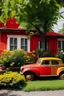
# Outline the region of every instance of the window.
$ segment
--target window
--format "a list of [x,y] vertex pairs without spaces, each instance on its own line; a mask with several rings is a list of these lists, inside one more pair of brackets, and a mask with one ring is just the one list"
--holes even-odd
[[52,65],[59,65],[59,61],[57,60],[52,60]]
[[42,64],[47,65],[49,65],[49,60],[44,60],[42,63]]
[[16,49],[23,49],[25,51],[30,51],[30,40],[28,40],[28,38],[24,36],[20,37],[22,36],[17,37],[19,36],[8,36],[7,49],[12,51]]
[[[48,48],[48,41],[45,41],[45,49],[47,52]],[[38,48],[41,48],[41,41],[38,41]]]
[[11,51],[17,49],[17,38],[10,38],[10,49]]
[[28,43],[28,39],[26,38],[21,38],[21,49],[24,49],[26,52],[28,47],[27,45]]
[[58,49],[61,49],[59,50],[63,49],[64,51],[64,40],[58,40]]

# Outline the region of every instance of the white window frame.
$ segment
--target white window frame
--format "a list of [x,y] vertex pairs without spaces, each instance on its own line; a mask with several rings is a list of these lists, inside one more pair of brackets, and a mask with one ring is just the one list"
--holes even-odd
[[[58,39],[58,41],[61,41],[61,49],[63,49],[62,46],[62,41],[64,41],[64,39]],[[57,44],[58,48],[59,50],[59,46]]]
[[[48,50],[49,49],[48,42],[49,41],[45,41],[47,42],[46,50]],[[38,47],[40,50],[40,44],[41,40],[39,40],[38,43]]]
[[28,43],[27,41],[28,44],[27,47],[28,45],[27,52],[31,51],[30,50],[30,38],[29,40],[27,36],[20,36],[16,35],[18,36],[14,35],[7,35],[7,50],[10,50],[10,38],[17,38],[17,49],[21,49],[21,38],[27,38],[28,39]]

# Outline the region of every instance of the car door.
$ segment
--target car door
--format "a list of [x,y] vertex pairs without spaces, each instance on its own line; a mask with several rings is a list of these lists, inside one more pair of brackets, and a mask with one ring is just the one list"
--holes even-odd
[[49,60],[44,60],[40,66],[39,69],[40,72],[40,76],[46,76],[51,75],[51,71],[50,62]]
[[60,66],[59,61],[57,60],[51,60],[51,74],[52,76],[56,76],[57,74],[57,70]]

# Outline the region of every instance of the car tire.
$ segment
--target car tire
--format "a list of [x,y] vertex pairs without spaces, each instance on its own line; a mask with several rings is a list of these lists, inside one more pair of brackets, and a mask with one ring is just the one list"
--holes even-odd
[[62,72],[61,74],[60,72],[59,78],[63,80],[64,80],[64,72]]
[[26,81],[32,81],[36,78],[35,77],[34,73],[30,72],[27,72],[24,74]]

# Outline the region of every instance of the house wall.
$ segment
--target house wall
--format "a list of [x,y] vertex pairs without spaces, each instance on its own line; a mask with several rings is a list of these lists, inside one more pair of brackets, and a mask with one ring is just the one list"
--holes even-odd
[[[12,31],[8,32],[3,32],[5,31],[1,32],[0,33],[0,56],[2,51],[7,49],[7,39],[8,39],[7,35],[22,35],[20,36],[24,35],[22,36],[27,36],[29,35],[24,33],[26,32],[21,31],[23,32],[17,32],[19,31],[15,32],[10,32]],[[54,37],[46,37],[46,39],[49,43],[48,42],[49,46],[48,46],[50,51],[55,54],[57,53],[57,36],[56,38]],[[40,36],[39,35],[34,35],[36,36],[32,36],[30,39],[30,51],[32,51],[38,48],[38,41],[40,40]]]
[[0,56],[2,51],[7,49],[7,43],[8,35],[21,35],[26,36],[24,35],[28,36],[23,32],[0,32]]
[[38,41],[40,40],[40,36],[33,36],[32,38],[31,36],[30,45],[30,51],[35,50],[38,48]]
[[[24,33],[26,32],[0,32],[0,56],[2,51],[7,49],[7,43],[8,35],[12,35],[23,36],[27,36],[29,35]],[[32,51],[36,49],[37,49],[38,45],[38,41],[40,40],[40,37],[35,35],[36,36],[32,36],[30,39],[30,51]]]
[[50,51],[52,52],[50,53],[56,54],[58,50],[56,49],[58,49],[57,46],[57,36],[56,38],[54,37],[49,37],[45,39],[48,41],[49,46],[48,46]]

